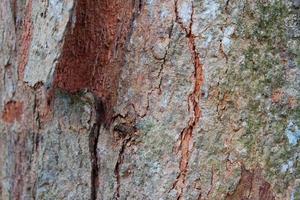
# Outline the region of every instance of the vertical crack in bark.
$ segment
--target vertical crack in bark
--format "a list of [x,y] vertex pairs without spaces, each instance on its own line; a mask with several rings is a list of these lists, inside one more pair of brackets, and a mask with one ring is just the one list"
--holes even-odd
[[[225,31],[225,26],[227,25],[230,14],[228,8],[230,0],[227,0],[225,4],[224,12],[226,16],[225,20],[226,24],[221,26],[221,30],[223,34],[223,38],[224,37]],[[229,59],[227,54],[226,53],[224,49],[223,39],[224,38],[220,39],[219,51],[222,57],[225,58],[226,62],[226,64],[228,63],[228,59]]]
[[121,149],[120,149],[117,162],[115,166],[114,173],[116,177],[116,189],[114,195],[114,199],[119,199],[120,197],[120,185],[121,187],[120,182],[121,178],[120,173],[121,166],[123,162],[124,155],[125,149],[128,143],[131,139],[131,137],[128,137],[124,139],[122,143]]
[[[221,55],[221,56],[225,58],[226,64],[228,63],[228,56],[225,52],[223,42],[223,38],[222,40],[221,38],[219,47],[219,51]],[[225,31],[223,30],[222,30],[223,32]]]
[[192,140],[193,135],[193,131],[195,127],[199,121],[201,116],[201,110],[198,104],[200,99],[201,89],[203,82],[203,69],[202,65],[200,61],[200,56],[196,49],[195,36],[192,32],[193,20],[194,10],[194,6],[192,2],[192,9],[190,22],[188,28],[184,27],[184,26],[178,13],[178,1],[175,1],[175,7],[176,21],[186,33],[186,37],[188,38],[189,46],[192,55],[194,66],[194,82],[195,80],[193,92],[188,96],[189,106],[189,111],[193,113],[186,127],[182,130],[180,138],[180,145],[178,151],[182,152],[181,153],[181,158],[179,168],[180,172],[174,184],[172,189],[176,188],[177,192],[177,199],[183,199],[183,188],[184,190],[187,175],[190,156],[190,148]]
[[[161,63],[160,67],[157,77],[158,78],[160,79],[158,87],[159,93],[163,92],[161,91],[162,77],[162,73],[164,69],[164,67],[167,61],[167,58],[171,44],[171,41],[169,41],[168,45],[163,58],[162,59],[162,65]],[[171,38],[173,33],[174,23],[173,21],[171,28],[170,26],[169,35],[168,33],[169,40],[171,40]]]
[[119,123],[121,124],[117,124],[114,128],[114,131],[118,133],[118,136],[122,138],[122,143],[121,147],[119,151],[118,159],[115,166],[114,171],[114,172],[116,179],[116,187],[114,195],[114,199],[119,199],[120,197],[121,177],[120,172],[122,163],[123,163],[125,151],[127,146],[129,146],[130,142],[134,140],[134,136],[136,136],[137,129],[136,128],[132,123]]
[[211,177],[210,184],[210,188],[207,194],[207,198],[209,198],[210,195],[213,190],[214,182],[214,180],[215,172],[213,164],[211,167]]
[[[42,120],[43,114],[41,110],[43,110],[43,108],[41,108],[41,104],[43,100],[39,98],[44,94],[41,94],[41,90],[43,90],[43,86],[39,88],[34,88],[34,92],[33,111],[33,123],[34,121],[33,127],[34,131],[33,131],[31,140],[33,143],[31,152],[33,159],[29,162],[32,166],[37,165],[37,160],[39,156],[40,140],[40,136],[42,128]],[[36,199],[38,187],[37,172],[30,166],[29,170],[30,170],[31,175],[29,178],[30,181],[32,181],[32,186],[31,190],[32,198]],[[46,105],[49,106],[49,104]]]
[[97,189],[99,185],[99,167],[98,165],[99,161],[97,153],[97,146],[99,138],[101,125],[104,123],[105,115],[105,111],[102,102],[95,97],[95,102],[96,118],[96,122],[93,126],[90,133],[89,138],[89,147],[91,163],[91,200],[96,200],[97,198]]
[[97,198],[97,188],[99,184],[99,174],[98,163],[97,150],[97,146],[99,135],[99,131],[100,127],[96,122],[92,127],[89,140],[89,145],[91,160],[91,198],[89,199],[94,200],[98,199]]
[[[147,104],[145,109],[143,113],[141,114],[136,111],[135,106],[134,104],[131,104],[134,110],[138,117],[143,118],[146,116],[150,106],[150,98],[153,92],[158,91],[159,96],[160,95],[162,94],[162,90],[161,88],[163,80],[163,75],[162,77],[163,71],[167,61],[167,57],[169,53],[169,50],[171,45],[171,41],[169,41],[164,54],[163,58],[159,58],[155,57],[154,58],[161,61],[160,67],[158,72],[156,76],[157,79],[159,79],[159,82],[157,86],[151,88],[151,89],[147,94]],[[169,40],[171,40],[173,32],[174,24],[174,22],[173,21],[168,34]]]

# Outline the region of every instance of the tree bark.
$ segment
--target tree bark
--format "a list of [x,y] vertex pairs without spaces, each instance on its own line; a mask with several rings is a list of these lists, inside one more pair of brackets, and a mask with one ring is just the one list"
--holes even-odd
[[0,199],[180,199],[207,199],[248,200],[300,199],[300,170],[299,166],[300,148],[300,59],[299,54],[300,38],[300,4],[298,0],[262,0],[258,1],[242,0],[109,0],[1,0],[0,7]]

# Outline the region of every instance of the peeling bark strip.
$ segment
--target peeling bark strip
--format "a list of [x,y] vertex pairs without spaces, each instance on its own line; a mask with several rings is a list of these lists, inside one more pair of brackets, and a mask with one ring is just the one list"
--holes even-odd
[[[117,87],[122,64],[123,64],[125,55],[124,52],[126,43],[131,31],[132,20],[135,15],[135,11],[139,9],[139,2],[132,0],[127,1],[117,0],[78,0],[76,6],[76,20],[75,25],[70,23],[68,32],[65,37],[63,51],[56,70],[55,85],[70,92],[75,92],[87,88],[96,94],[104,103],[106,108],[112,108],[117,99]],[[111,117],[113,113],[107,113],[107,117]],[[112,109],[107,109],[108,112],[112,112]]]
[[264,180],[261,173],[261,169],[257,168],[253,171],[246,170],[244,166],[242,166],[241,178],[235,190],[232,194],[227,194],[226,199],[227,200],[252,199],[271,200],[275,200],[270,184]]
[[23,112],[23,104],[22,102],[10,101],[5,105],[2,115],[3,122],[4,121],[8,123],[13,123],[15,121],[19,121],[21,120],[21,116]]
[[32,38],[33,26],[31,16],[32,18],[32,0],[28,0],[26,8],[26,12],[25,17],[23,24],[23,28],[21,42],[20,55],[19,60],[18,75],[20,80],[22,80],[24,76],[24,72],[26,65],[28,61],[29,55],[29,51],[31,43]]
[[181,19],[178,14],[178,3],[179,2],[175,1],[175,7],[176,21],[181,27],[185,32],[189,42],[189,47],[192,55],[194,66],[194,79],[195,83],[193,92],[188,96],[189,104],[189,111],[194,113],[190,119],[187,126],[182,130],[180,138],[180,143],[181,159],[179,167],[180,173],[177,178],[173,186],[177,191],[177,199],[183,199],[183,190],[185,186],[185,183],[188,170],[188,166],[190,157],[190,145],[192,141],[193,133],[194,128],[199,121],[201,116],[201,110],[198,104],[200,99],[201,89],[203,82],[203,67],[201,63],[199,54],[196,50],[195,37],[192,32],[193,20],[194,11],[194,7],[192,4],[192,9],[190,22],[188,28],[184,27]]

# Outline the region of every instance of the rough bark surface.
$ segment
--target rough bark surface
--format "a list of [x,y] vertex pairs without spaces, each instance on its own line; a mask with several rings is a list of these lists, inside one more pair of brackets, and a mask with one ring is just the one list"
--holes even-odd
[[296,0],[267,0],[261,1],[237,0],[47,0],[0,0],[0,199],[176,199],[273,200],[300,199],[300,107],[299,103],[300,97],[300,2]]

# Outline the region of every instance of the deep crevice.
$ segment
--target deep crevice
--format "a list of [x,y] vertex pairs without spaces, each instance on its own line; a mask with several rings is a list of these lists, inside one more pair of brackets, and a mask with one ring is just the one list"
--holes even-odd
[[98,165],[97,150],[97,146],[99,135],[99,131],[100,127],[98,124],[94,124],[91,130],[89,140],[89,147],[91,159],[91,195],[90,199],[92,200],[96,200],[97,198],[97,188],[99,184],[99,172]]
[[99,138],[100,132],[100,128],[102,124],[105,117],[105,110],[103,105],[101,101],[95,97],[95,103],[96,117],[96,121],[91,130],[89,137],[89,147],[91,162],[91,200],[96,200],[97,198],[97,189],[99,185],[99,162],[97,154],[97,146]]

